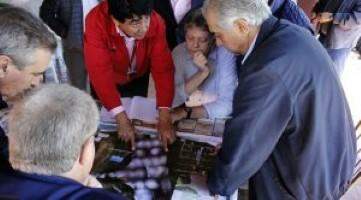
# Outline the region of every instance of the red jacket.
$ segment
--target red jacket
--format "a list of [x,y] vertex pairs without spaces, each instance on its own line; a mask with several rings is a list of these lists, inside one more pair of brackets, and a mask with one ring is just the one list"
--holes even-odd
[[[93,9],[88,15],[86,19],[86,24],[84,36],[84,49],[85,61],[91,82],[102,104],[109,110],[121,105],[120,95],[116,87],[117,83],[121,85],[130,81],[127,78],[127,72],[129,65],[129,58],[124,39],[119,34],[116,30],[115,25],[108,13],[108,4],[103,2]],[[142,40],[138,41],[136,52],[137,73],[135,78],[139,77],[145,74],[149,68],[155,82],[156,95],[158,107],[171,107],[174,94],[174,66],[170,51],[167,45],[164,22],[160,16],[156,13],[152,11],[149,29],[146,35]]]

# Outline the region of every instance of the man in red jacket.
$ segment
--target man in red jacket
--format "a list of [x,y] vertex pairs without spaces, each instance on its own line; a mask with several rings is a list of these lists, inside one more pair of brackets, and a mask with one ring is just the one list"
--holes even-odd
[[155,82],[157,103],[159,114],[158,130],[160,135],[161,140],[166,150],[168,144],[174,140],[174,132],[172,126],[169,107],[170,109],[174,94],[174,67],[169,48],[168,49],[165,33],[165,27],[163,21],[159,15],[152,10],[151,1],[147,0],[108,0],[101,3],[88,14],[86,21],[84,40],[84,49],[86,66],[89,74],[90,80],[103,106],[114,115],[119,126],[118,134],[123,140],[131,142],[134,150],[134,137],[135,131],[122,106],[120,97],[147,96],[149,70],[152,75]]

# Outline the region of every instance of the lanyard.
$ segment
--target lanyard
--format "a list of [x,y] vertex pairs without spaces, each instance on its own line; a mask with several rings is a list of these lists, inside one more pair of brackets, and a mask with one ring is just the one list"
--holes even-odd
[[136,63],[132,63],[135,62],[136,53],[137,43],[138,45],[137,41],[135,41],[131,56],[130,55],[130,59],[128,68],[127,77],[128,75],[128,80],[133,79],[136,74]]

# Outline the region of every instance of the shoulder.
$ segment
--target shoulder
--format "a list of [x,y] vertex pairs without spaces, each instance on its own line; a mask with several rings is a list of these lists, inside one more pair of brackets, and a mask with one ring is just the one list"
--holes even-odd
[[[303,28],[296,25],[292,24],[285,20],[279,20],[279,24],[275,26],[273,31],[271,31],[265,36],[260,36],[264,39],[258,44],[256,43],[255,51],[262,56],[258,59],[267,60],[268,56],[272,60],[279,58],[285,60],[298,60],[303,59],[309,55],[315,56],[313,55],[323,49],[321,45],[315,38],[314,36],[309,33],[309,31]],[[259,34],[260,35],[264,34],[261,31]]]
[[84,187],[83,190],[83,195],[78,196],[77,199],[79,196],[79,199],[85,199],[89,198],[94,199],[101,199],[118,200],[125,200],[125,198],[120,194],[112,193],[107,191],[103,189],[92,188]]
[[105,2],[100,3],[90,11],[86,17],[86,21],[87,25],[89,23],[101,22],[104,21],[109,18],[108,10],[108,6],[107,2],[103,1]]
[[216,47],[212,52],[215,52],[216,53],[218,58],[222,58],[226,57],[227,58],[236,56],[233,54],[235,53],[233,53],[227,49],[221,46],[220,47]]
[[175,56],[184,56],[186,52],[186,45],[184,41],[183,43],[181,43],[174,48],[172,52],[172,55]]
[[178,45],[174,48],[172,52],[172,56],[174,64],[175,67],[177,71],[184,70],[185,66],[192,65],[191,59],[189,59],[189,55],[187,51],[185,42]]
[[149,37],[156,36],[163,33],[164,35],[165,33],[165,29],[166,29],[164,21],[160,15],[157,12],[153,11],[152,12],[150,16],[150,24],[148,34]]

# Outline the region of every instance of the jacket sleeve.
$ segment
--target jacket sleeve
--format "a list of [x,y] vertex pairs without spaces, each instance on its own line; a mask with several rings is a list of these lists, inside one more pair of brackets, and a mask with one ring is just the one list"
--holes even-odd
[[117,90],[116,85],[113,76],[113,64],[111,58],[112,49],[108,47],[107,42],[106,33],[104,28],[105,24],[102,24],[102,21],[98,19],[99,17],[95,15],[97,13],[91,12],[86,19],[86,27],[84,37],[84,55],[86,66],[89,76],[91,82],[103,106],[108,110],[115,108],[121,105],[120,95]]
[[151,73],[153,77],[155,84],[157,104],[158,107],[171,107],[174,95],[174,66],[171,53],[168,47],[166,39],[165,26],[163,20],[157,15],[154,16],[158,18],[157,29],[157,34],[154,39],[151,54]]
[[291,117],[291,101],[288,93],[282,82],[279,80],[277,75],[266,74],[263,72],[257,72],[250,76],[244,77],[236,91],[236,99],[233,106],[234,112],[231,120],[227,121],[221,150],[220,151],[215,166],[209,174],[208,186],[211,193],[227,196],[232,194],[237,188],[243,184],[262,167],[263,163],[268,159],[279,140]]
[[224,118],[230,115],[232,110],[232,103],[234,91],[237,85],[236,66],[235,67],[236,59],[234,55],[223,48],[220,48],[218,51],[216,69],[219,74],[218,83],[217,82],[218,87],[217,92],[217,100],[214,102],[206,104],[204,106],[208,114],[209,118],[213,119],[218,118]]
[[361,1],[356,1],[355,5],[354,5],[350,11],[351,12],[340,13],[336,13],[334,17],[334,23],[335,23],[350,29],[355,27],[357,26],[361,26]]
[[185,71],[186,64],[184,60],[184,55],[182,50],[183,48],[183,44],[179,45],[174,49],[172,53],[172,57],[174,62],[175,71],[174,76],[175,93],[173,101],[173,107],[176,107],[182,104],[186,101],[188,96],[185,91],[185,74],[184,69]]
[[66,37],[68,28],[66,24],[59,19],[59,12],[61,1],[55,0],[44,0],[40,8],[40,12],[39,14],[41,19],[58,35],[63,38],[65,38]]

